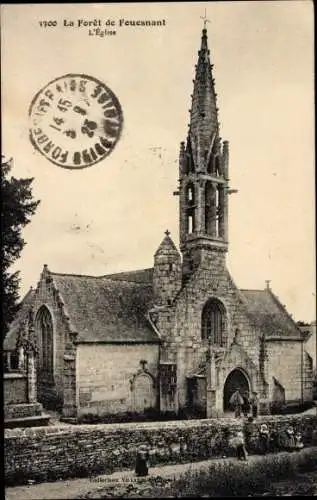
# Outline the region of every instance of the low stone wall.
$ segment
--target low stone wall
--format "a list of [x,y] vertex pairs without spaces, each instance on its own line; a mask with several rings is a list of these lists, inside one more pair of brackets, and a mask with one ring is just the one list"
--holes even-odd
[[[38,428],[5,430],[4,450],[5,456],[5,481],[7,485],[23,484],[29,480],[44,481],[87,476],[111,472],[116,470],[133,468],[135,461],[135,451],[140,444],[147,444],[151,451],[150,465],[196,461],[208,458],[232,454],[228,441],[233,432],[241,425],[236,419],[224,418],[219,419],[142,423],[85,425],[67,426],[53,426]],[[256,441],[260,425],[265,422],[270,430],[281,431],[291,425],[302,434],[306,446],[317,444],[317,415],[293,415],[291,416],[262,416],[252,426],[251,435],[256,453]]]

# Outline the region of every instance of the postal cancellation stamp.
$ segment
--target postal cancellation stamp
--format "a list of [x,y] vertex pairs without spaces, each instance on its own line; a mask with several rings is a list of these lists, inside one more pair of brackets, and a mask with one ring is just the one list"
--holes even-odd
[[72,169],[79,169],[91,166],[102,160],[110,154],[120,138],[123,124],[123,114],[119,100],[110,88],[100,81],[93,77],[81,74],[68,74],[57,78],[48,84],[35,95],[29,108],[30,128],[30,140],[34,147],[51,162],[61,167]]

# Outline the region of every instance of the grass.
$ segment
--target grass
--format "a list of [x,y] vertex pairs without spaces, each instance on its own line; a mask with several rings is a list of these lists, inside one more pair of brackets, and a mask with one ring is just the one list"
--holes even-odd
[[141,483],[133,482],[128,485],[122,484],[118,486],[105,487],[85,494],[80,498],[97,498],[102,499],[112,497],[128,497],[175,498],[198,497],[251,496],[262,493],[270,489],[272,483],[291,478],[293,482],[297,475],[302,473],[317,470],[317,446],[292,453],[285,452],[258,457],[250,462],[241,462],[234,460],[213,460],[208,468],[188,471],[184,474],[174,478],[158,476],[150,476]]
[[315,470],[317,469],[317,448],[311,448],[293,453],[281,453],[262,457],[254,462],[214,461],[207,471],[198,471],[191,474],[187,474],[174,481],[170,486],[169,491],[165,490],[167,495],[183,497],[208,494],[210,496],[244,496],[267,489],[272,482],[278,480],[285,478],[293,477],[301,472]]

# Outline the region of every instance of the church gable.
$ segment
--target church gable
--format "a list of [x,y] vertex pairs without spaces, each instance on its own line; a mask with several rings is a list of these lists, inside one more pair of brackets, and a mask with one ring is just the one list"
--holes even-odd
[[270,288],[266,288],[265,290],[240,290],[250,316],[255,325],[268,337],[281,338],[279,337],[297,338],[301,337],[301,333],[296,324],[283,306],[272,292]]

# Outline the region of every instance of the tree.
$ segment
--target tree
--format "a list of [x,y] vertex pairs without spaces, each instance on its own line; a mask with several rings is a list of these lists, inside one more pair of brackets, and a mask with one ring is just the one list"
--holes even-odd
[[35,212],[40,202],[33,200],[31,183],[33,182],[33,178],[23,178],[17,179],[11,175],[12,159],[6,162],[2,155],[1,162],[1,197],[2,201],[1,214],[2,250],[2,265],[1,270],[2,292],[3,333],[4,337],[8,330],[8,326],[13,319],[18,309],[19,292],[20,278],[19,271],[13,272],[10,271],[11,266],[20,256],[22,250],[26,243],[22,236],[22,229],[31,221],[31,217]]

